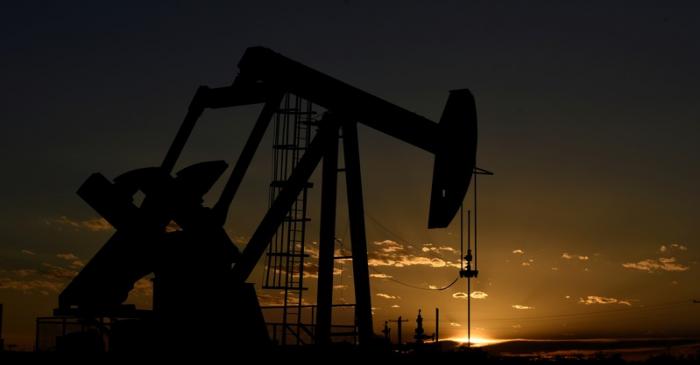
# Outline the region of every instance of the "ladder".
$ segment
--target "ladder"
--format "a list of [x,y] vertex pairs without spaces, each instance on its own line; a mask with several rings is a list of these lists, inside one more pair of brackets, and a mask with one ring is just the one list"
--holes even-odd
[[[308,189],[312,188],[314,184],[308,183],[297,197],[268,247],[266,267],[263,288],[276,290],[282,294],[282,323],[280,337],[282,345],[303,343],[303,333],[302,314],[303,292],[309,288],[304,287],[304,271],[305,259],[310,256],[305,253],[306,227],[310,219],[307,214]],[[274,118],[273,143],[272,179],[269,189],[269,202],[272,203],[279,193],[286,185],[287,180],[308,147],[316,126],[315,114],[312,103],[292,94],[286,94]]]

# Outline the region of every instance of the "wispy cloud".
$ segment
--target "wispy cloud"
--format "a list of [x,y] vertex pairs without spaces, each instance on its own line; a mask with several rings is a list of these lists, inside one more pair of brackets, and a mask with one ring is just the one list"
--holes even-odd
[[402,299],[398,296],[396,296],[384,293],[377,293],[376,296],[386,299],[394,300],[398,299]]
[[516,249],[511,252],[514,254],[522,254],[520,255],[524,254],[524,251],[522,249]]
[[675,256],[670,256],[675,250],[675,254],[682,256],[688,249],[685,245],[674,243],[673,244],[661,245],[658,251],[665,256],[654,258],[646,259],[634,262],[621,263],[624,268],[643,271],[650,273],[661,271],[672,272],[681,272],[689,270],[690,267],[678,262]]
[[689,267],[684,265],[677,262],[675,257],[662,257],[657,259],[650,259],[642,260],[638,262],[634,262],[624,263],[621,265],[625,268],[638,270],[645,271],[651,273],[658,271],[679,272],[685,271],[689,270]]
[[589,260],[589,256],[585,255],[573,254],[567,253],[569,252],[563,252],[560,258],[568,260],[577,259],[582,261],[586,261]]
[[77,275],[77,271],[61,266],[48,263],[42,263],[40,269],[19,269],[4,272],[5,276],[0,278],[0,289],[14,290],[20,291],[24,294],[38,294],[47,295],[60,292],[68,281]]
[[[417,255],[412,247],[402,245],[394,241],[388,240],[382,241],[375,241],[374,245],[377,249],[371,251],[368,255],[368,265],[376,267],[381,266],[388,266],[400,268],[414,266],[424,266],[436,268],[448,268],[446,267],[460,268],[458,258],[452,261],[436,256],[436,253],[440,251],[451,252],[443,247],[438,247],[431,244],[426,244],[420,252],[432,254],[432,257]],[[423,250],[427,247],[427,251]]]
[[37,274],[37,271],[33,269],[19,269],[17,270],[13,270],[13,274],[17,276],[22,278]]
[[610,297],[596,296],[588,296],[585,298],[580,298],[579,303],[587,305],[600,304],[618,304],[622,305],[631,306],[630,301]]
[[164,230],[168,233],[182,231],[182,228],[176,222],[171,220],[167,225]]
[[48,295],[51,293],[57,293],[61,291],[64,285],[63,283],[55,281],[43,279],[39,279],[23,280],[4,277],[5,278],[0,278],[0,289],[16,290],[25,293],[37,292],[44,295]]
[[448,324],[452,327],[461,327],[461,324],[460,324],[456,322],[451,322]]
[[[304,264],[303,278],[318,278],[318,273],[319,267],[317,263],[313,262],[305,261]],[[336,276],[342,274],[343,271],[344,270],[338,267],[333,267],[333,275]],[[283,268],[279,271],[283,274],[286,272]]]
[[60,253],[55,256],[58,258],[68,261],[78,260],[79,259],[75,254],[71,253]]
[[24,249],[22,249],[21,252],[22,253],[27,255],[34,256],[36,255],[36,253],[30,250]]
[[64,254],[56,254],[57,258],[59,258],[69,262],[71,267],[75,268],[79,268],[85,266],[83,262],[77,255],[71,253],[68,253]]
[[382,273],[371,273],[370,276],[370,278],[387,279],[393,278],[391,277],[393,276]]
[[[258,290],[257,295],[259,303],[264,306],[277,306],[284,305],[284,291],[274,292]],[[294,292],[289,291],[288,296],[288,304],[299,304],[299,299],[298,295]],[[303,297],[300,303],[304,305],[309,304]]]
[[515,304],[511,307],[517,310],[530,310],[535,308],[531,306],[530,306]]
[[394,241],[390,240],[385,240],[383,241],[376,241],[375,240],[374,245],[379,247],[382,252],[389,253],[395,252],[402,251],[404,250],[404,246]]
[[60,266],[44,262],[42,265],[43,268],[42,271],[44,275],[57,279],[71,279],[76,276],[78,272],[74,270]]
[[153,283],[151,279],[147,277],[145,277],[138,280],[134,285],[132,292],[134,294],[148,297],[152,296],[153,290]]
[[71,219],[66,216],[61,216],[61,217],[52,219],[48,219],[45,221],[47,225],[57,226],[59,229],[66,228],[71,228],[75,230],[86,230],[91,232],[95,232],[104,231],[112,229],[112,225],[103,218],[95,218],[84,220],[77,220]]
[[422,252],[445,252],[456,253],[456,251],[454,248],[447,246],[437,246],[430,243],[426,244],[425,243],[421,249]]
[[58,258],[69,262],[71,267],[74,268],[79,268],[84,267],[84,265],[83,261],[79,259],[79,257],[72,253],[60,253],[55,256]]
[[390,307],[393,308],[400,308],[400,305],[396,304],[394,304]]
[[471,298],[476,299],[484,299],[489,296],[488,295],[488,294],[482,291],[475,291],[471,293]]
[[[474,299],[484,299],[488,297],[488,294],[482,291],[475,291],[471,293],[471,298]],[[467,293],[463,292],[457,292],[452,295],[453,298],[458,299],[466,299],[467,297]]]

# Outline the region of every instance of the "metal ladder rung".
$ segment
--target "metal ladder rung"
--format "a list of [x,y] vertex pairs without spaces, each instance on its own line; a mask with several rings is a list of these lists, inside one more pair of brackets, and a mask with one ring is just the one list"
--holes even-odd
[[280,252],[268,252],[267,254],[268,256],[287,257],[308,257],[311,255],[307,254],[298,253]]
[[289,289],[293,289],[294,291],[303,290],[308,290],[308,288],[307,287],[295,288],[291,288],[286,286],[280,285],[273,285],[269,286],[263,285],[262,288],[265,289],[282,290]]
[[[270,187],[279,188],[283,188],[287,186],[287,180],[275,180],[270,183]],[[313,183],[309,182],[306,182],[305,187],[306,188],[311,188],[313,187]]]

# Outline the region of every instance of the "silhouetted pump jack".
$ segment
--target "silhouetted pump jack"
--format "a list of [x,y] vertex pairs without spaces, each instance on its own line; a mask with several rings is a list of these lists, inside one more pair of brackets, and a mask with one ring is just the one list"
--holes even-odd
[[[200,87],[194,96],[184,120],[161,165],[128,172],[110,181],[99,173],[90,176],[77,193],[118,230],[60,295],[56,314],[101,317],[115,317],[134,309],[123,304],[135,281],[154,273],[154,315],[137,324],[124,325],[111,332],[145,338],[152,333],[165,346],[234,348],[243,349],[263,346],[268,343],[267,331],[252,284],[245,283],[298,195],[319,163],[323,159],[317,324],[314,340],[322,344],[330,341],[337,160],[341,130],[344,150],[356,304],[355,315],[361,345],[374,341],[357,133],[357,123],[361,123],[435,155],[428,228],[444,228],[453,220],[468,189],[474,167],[477,135],[476,112],[473,97],[467,89],[451,91],[439,123],[434,122],[328,76],[262,47],[248,48],[238,65],[240,72],[231,86],[216,88]],[[280,100],[289,92],[327,109],[313,139],[242,252],[237,249],[223,228],[229,208],[273,115],[280,107]],[[202,198],[225,171],[227,165],[223,160],[194,164],[172,176],[173,169],[198,119],[205,110],[260,103],[264,106],[217,202],[211,207],[204,207]],[[134,204],[134,195],[139,191],[146,195],[141,205]]]

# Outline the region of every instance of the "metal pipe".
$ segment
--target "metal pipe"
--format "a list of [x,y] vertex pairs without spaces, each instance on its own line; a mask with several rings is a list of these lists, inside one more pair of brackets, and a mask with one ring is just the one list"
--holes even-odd
[[439,308],[436,307],[435,312],[435,343],[438,343],[439,341]]

